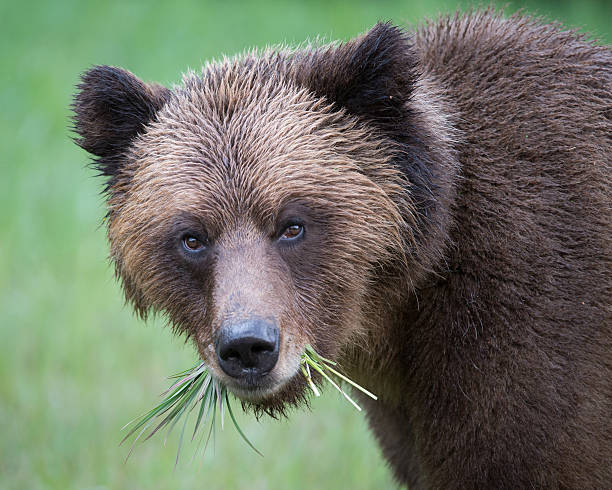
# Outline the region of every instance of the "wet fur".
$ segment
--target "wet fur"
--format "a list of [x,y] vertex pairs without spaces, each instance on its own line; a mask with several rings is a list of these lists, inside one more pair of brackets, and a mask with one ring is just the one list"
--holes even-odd
[[[108,224],[111,255],[129,301],[143,317],[151,310],[165,312],[174,326],[194,340],[203,358],[215,368],[212,340],[220,322],[254,314],[275,316],[285,341],[278,370],[288,375],[304,343],[311,343],[324,355],[338,357],[354,379],[380,394],[378,403],[365,400],[370,424],[397,479],[413,488],[604,488],[612,485],[612,363],[610,165],[612,146],[612,53],[574,33],[518,15],[506,20],[492,10],[440,19],[409,34],[384,23],[350,43],[248,54],[206,66],[200,75],[188,74],[174,90],[144,84],[124,70],[96,66],[84,76],[74,103],[77,143],[97,157],[98,170],[108,177]],[[215,253],[196,264],[176,259],[177,236],[188,228],[208,235]],[[306,217],[309,242],[302,249],[279,249],[273,239],[287,212]],[[272,396],[251,406],[276,416],[304,398],[304,380],[295,376]]]

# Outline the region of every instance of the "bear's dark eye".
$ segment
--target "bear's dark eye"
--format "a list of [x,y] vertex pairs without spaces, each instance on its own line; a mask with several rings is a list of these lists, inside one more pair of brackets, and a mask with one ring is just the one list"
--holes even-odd
[[299,224],[291,224],[285,228],[283,232],[279,238],[279,240],[284,241],[290,241],[295,240],[299,238],[303,235],[304,231],[303,225]]
[[189,252],[197,252],[202,251],[205,247],[203,241],[196,237],[192,235],[185,235],[182,239],[182,243],[185,250]]

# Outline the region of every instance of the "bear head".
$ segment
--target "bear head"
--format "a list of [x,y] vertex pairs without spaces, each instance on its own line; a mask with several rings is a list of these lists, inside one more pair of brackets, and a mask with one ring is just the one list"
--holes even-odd
[[299,370],[300,356],[308,343],[324,356],[335,358],[360,339],[388,306],[389,299],[428,266],[416,252],[424,237],[424,226],[435,205],[430,162],[432,151],[426,129],[419,128],[419,112],[411,102],[419,78],[409,36],[391,25],[379,24],[368,33],[350,42],[295,50],[269,50],[207,65],[200,74],[188,73],[180,86],[171,89],[143,82],[123,69],[98,65],[83,75],[73,106],[77,144],[95,156],[94,166],[107,178],[107,222],[111,256],[127,298],[141,316],[162,311],[176,330],[192,340],[212,373],[246,403],[273,414],[302,399],[305,385]]

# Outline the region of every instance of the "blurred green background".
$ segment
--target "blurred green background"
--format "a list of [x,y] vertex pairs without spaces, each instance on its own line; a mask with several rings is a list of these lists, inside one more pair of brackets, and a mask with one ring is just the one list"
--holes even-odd
[[[329,39],[345,39],[360,33],[380,19],[405,24],[468,6],[451,1],[336,1],[238,3],[230,1],[120,2],[92,2],[57,0],[45,2],[2,2],[0,9],[2,72],[0,79],[0,328],[0,482],[1,489],[208,488],[393,488],[392,480],[361,415],[331,391],[312,403],[312,412],[295,412],[289,421],[254,420],[241,416],[243,429],[265,455],[262,460],[243,443],[230,425],[217,440],[215,453],[209,450],[204,460],[189,465],[193,447],[187,444],[177,470],[173,471],[177,437],[163,447],[160,436],[139,447],[126,464],[127,447],[118,447],[121,425],[152,406],[167,385],[166,376],[193,365],[194,350],[156,320],[144,327],[125,306],[107,259],[107,246],[101,221],[105,210],[99,181],[85,165],[89,158],[69,140],[69,103],[80,73],[94,64],[120,65],[147,79],[169,84],[179,82],[182,70],[199,67],[205,60],[268,44],[299,42],[319,35]],[[520,7],[592,32],[606,43],[611,40],[612,1],[549,1],[507,2],[510,13]]]

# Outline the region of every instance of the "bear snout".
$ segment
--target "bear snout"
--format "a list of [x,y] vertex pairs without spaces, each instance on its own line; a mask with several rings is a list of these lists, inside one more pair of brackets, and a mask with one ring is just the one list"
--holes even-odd
[[245,321],[226,323],[222,325],[215,342],[215,348],[219,365],[226,374],[234,378],[245,381],[254,381],[270,372],[276,365],[279,355],[279,329],[275,321],[258,317],[253,317]]

